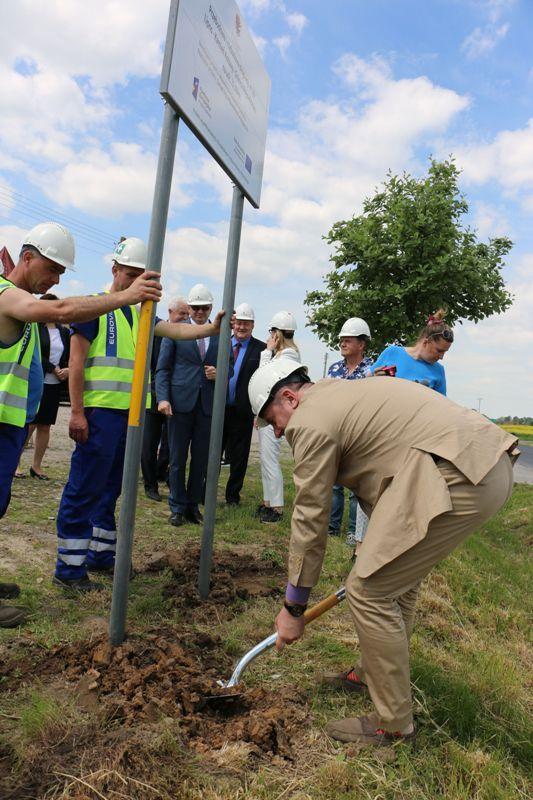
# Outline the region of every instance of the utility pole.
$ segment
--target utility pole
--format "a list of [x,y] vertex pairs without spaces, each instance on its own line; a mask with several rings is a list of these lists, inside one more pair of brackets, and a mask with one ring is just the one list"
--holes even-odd
[[324,356],[323,376],[324,379],[326,377],[327,367],[328,355],[327,350]]
[[483,398],[481,397],[479,397],[478,400],[478,413],[481,413],[481,402]]

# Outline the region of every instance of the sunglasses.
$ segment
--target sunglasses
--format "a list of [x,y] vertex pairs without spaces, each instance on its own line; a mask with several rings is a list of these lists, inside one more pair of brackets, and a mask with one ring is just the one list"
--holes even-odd
[[199,310],[208,311],[211,309],[211,305],[194,305],[190,307],[194,310],[192,311]]
[[428,336],[428,338],[443,338],[447,342],[452,343],[454,340],[454,336],[453,331],[446,329],[439,333],[433,333]]

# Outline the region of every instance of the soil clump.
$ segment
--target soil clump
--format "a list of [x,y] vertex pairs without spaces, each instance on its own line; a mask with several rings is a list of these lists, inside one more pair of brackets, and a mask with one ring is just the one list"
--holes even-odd
[[[46,653],[31,645],[23,656],[0,667],[3,690],[26,687],[65,698],[77,710],[72,722],[58,736],[48,735],[36,752],[26,749],[32,761],[31,770],[19,765],[17,778],[8,769],[16,760],[7,735],[0,748],[0,785],[4,797],[34,797],[57,781],[59,766],[65,774],[83,759],[84,770],[98,771],[109,767],[111,751],[115,772],[117,753],[128,754],[128,769],[132,769],[132,741],[140,770],[139,753],[161,735],[161,729],[173,725],[172,736],[181,750],[193,757],[212,758],[230,745],[245,748],[248,769],[266,759],[292,760],[294,743],[302,734],[310,714],[305,698],[298,690],[278,688],[275,692],[262,687],[227,689],[219,687],[215,681],[231,672],[232,660],[222,649],[220,640],[207,634],[195,632],[180,633],[168,626],[161,626],[141,635],[133,634],[120,647],[112,648],[105,636],[52,648]],[[213,703],[208,699],[234,692],[237,696],[231,704]]]

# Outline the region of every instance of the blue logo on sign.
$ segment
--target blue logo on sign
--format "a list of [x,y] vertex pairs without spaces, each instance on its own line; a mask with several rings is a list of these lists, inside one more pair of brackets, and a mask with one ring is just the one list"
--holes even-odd
[[199,87],[199,78],[195,77],[194,76],[193,83],[193,87],[192,94],[195,100],[197,100],[198,93]]
[[248,154],[247,156],[246,154],[245,161],[245,168],[251,175],[252,167],[252,161]]

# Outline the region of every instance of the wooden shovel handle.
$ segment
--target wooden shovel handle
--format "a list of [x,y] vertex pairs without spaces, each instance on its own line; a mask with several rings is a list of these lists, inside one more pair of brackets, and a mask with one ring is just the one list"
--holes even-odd
[[344,591],[343,589],[327,597],[305,611],[303,616],[306,624],[312,621],[341,602],[345,597]]

